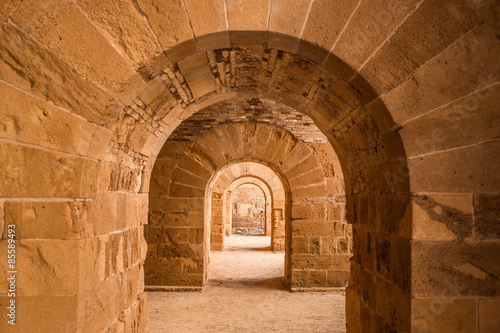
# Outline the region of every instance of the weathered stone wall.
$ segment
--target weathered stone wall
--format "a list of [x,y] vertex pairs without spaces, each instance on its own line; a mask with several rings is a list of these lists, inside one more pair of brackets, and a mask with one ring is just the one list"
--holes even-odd
[[[143,289],[143,264],[146,254],[146,244],[143,237],[143,225],[147,223],[148,196],[141,187],[140,174],[144,166],[131,159],[121,160],[111,153],[101,160],[106,151],[106,142],[113,133],[104,126],[87,120],[62,108],[1,81],[0,92],[4,105],[0,116],[4,138],[0,144],[0,154],[2,162],[0,196],[2,241],[0,247],[3,258],[7,258],[7,231],[14,226],[16,233],[16,258],[15,269],[8,269],[7,260],[0,260],[0,269],[3,273],[14,270],[18,272],[16,279],[16,331],[21,332],[79,331],[98,332],[109,329],[144,331],[146,321],[146,295]],[[9,300],[7,279],[0,279],[0,305],[6,310]],[[13,328],[3,319],[0,324],[0,331],[10,332]],[[33,313],[39,313],[43,321],[34,320]]]

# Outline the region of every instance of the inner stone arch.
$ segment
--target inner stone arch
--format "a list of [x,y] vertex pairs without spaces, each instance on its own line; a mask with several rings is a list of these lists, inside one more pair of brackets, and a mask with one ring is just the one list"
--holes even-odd
[[243,184],[253,184],[259,187],[264,193],[266,200],[266,218],[265,234],[271,237],[271,249],[275,251],[285,251],[285,217],[289,216],[290,204],[287,200],[291,195],[285,193],[285,188],[277,174],[267,166],[254,162],[241,162],[231,164],[223,168],[209,186],[208,199],[211,199],[211,217],[206,217],[212,220],[210,221],[211,231],[211,250],[220,250],[224,249],[224,239],[231,234],[231,199],[233,191],[239,186]]
[[[286,280],[292,289],[299,289],[315,287],[346,287],[349,270],[349,261],[352,251],[352,236],[350,228],[344,218],[345,201],[341,174],[336,157],[327,158],[329,144],[316,142],[307,143],[299,140],[287,130],[270,124],[246,121],[219,125],[191,141],[167,140],[155,167],[150,196],[150,224],[145,227],[145,235],[152,251],[146,260],[145,269],[146,285],[155,287],[190,286],[201,288],[205,284],[208,261],[208,249],[209,244],[211,220],[203,211],[213,213],[211,189],[216,188],[221,195],[215,200],[221,200],[226,185],[218,184],[217,180],[228,183],[231,177],[220,177],[226,165],[248,165],[264,177],[272,170],[280,179],[285,192],[291,194],[284,196],[290,203],[283,213],[285,229],[284,233]],[[258,170],[249,163],[266,166],[267,171]],[[217,230],[222,238],[224,229],[221,225]],[[282,235],[277,233],[275,238],[276,244]]]

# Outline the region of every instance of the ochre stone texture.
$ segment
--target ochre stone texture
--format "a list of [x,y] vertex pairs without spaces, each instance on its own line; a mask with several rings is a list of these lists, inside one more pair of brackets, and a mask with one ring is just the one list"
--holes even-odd
[[[498,1],[432,0],[415,1],[389,0],[358,1],[296,0],[222,1],[92,0],[5,0],[0,7],[0,227],[0,258],[6,258],[8,224],[17,227],[17,332],[145,332],[146,319],[145,269],[162,285],[165,271],[171,284],[204,285],[210,234],[204,233],[207,200],[225,200],[221,197],[206,198],[207,187],[213,174],[230,161],[265,161],[282,180],[289,206],[272,212],[285,227],[287,277],[294,286],[322,286],[349,279],[346,295],[347,332],[496,332],[500,291],[498,208],[500,188],[498,118],[499,92],[500,14]],[[192,141],[167,141],[173,131],[196,112],[206,112],[198,124],[208,130]],[[147,252],[170,256],[152,265],[146,260]],[[332,168],[324,147],[335,150],[339,162]],[[5,279],[0,284],[1,308],[7,303]],[[269,122],[253,127],[230,112],[252,120]],[[13,331],[2,319],[0,332]],[[327,193],[345,193],[345,202]],[[0,271],[6,271],[6,260],[0,260]]]

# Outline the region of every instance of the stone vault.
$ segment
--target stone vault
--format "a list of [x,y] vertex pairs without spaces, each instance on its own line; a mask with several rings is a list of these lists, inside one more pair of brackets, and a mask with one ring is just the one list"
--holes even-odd
[[[209,235],[204,233],[206,186],[213,174],[231,162],[256,162],[267,165],[280,177],[290,196],[289,267],[291,283],[329,282],[333,255],[316,254],[313,237],[335,237],[335,228],[327,235],[314,235],[314,226],[322,222],[330,228],[336,221],[328,219],[328,203],[299,205],[305,195],[322,198],[329,183],[322,165],[327,158],[321,144],[334,149],[343,178],[345,201],[345,223],[352,227],[352,257],[349,264],[346,310],[348,332],[492,332],[498,327],[500,282],[498,213],[500,180],[499,163],[499,6],[497,1],[433,0],[390,1],[270,0],[109,0],[5,0],[0,7],[0,223],[1,227],[0,257],[6,258],[8,229],[15,225],[17,250],[17,332],[78,332],[145,331],[147,298],[144,286],[148,247],[144,232],[154,228],[152,196],[162,185],[154,182],[164,154],[177,154],[194,177],[184,177],[182,167],[167,164],[164,170],[174,170],[168,194],[185,192],[175,206],[188,236],[198,246],[183,248],[195,263],[187,266],[174,266],[168,272],[180,275],[191,268],[202,285],[204,262]],[[255,157],[237,145],[252,127],[269,130],[284,150]],[[301,168],[299,156],[311,155],[316,164],[310,175],[297,172],[311,187],[305,192],[288,172]],[[225,154],[207,143],[214,134],[226,132]],[[5,309],[9,301],[7,280],[0,280],[0,307]],[[0,331],[13,331],[6,321],[0,322]],[[189,127],[205,129],[196,135],[185,129]],[[0,271],[7,271],[7,260],[0,260]],[[186,143],[173,146],[169,140],[176,138]],[[294,258],[293,248],[303,251]]]

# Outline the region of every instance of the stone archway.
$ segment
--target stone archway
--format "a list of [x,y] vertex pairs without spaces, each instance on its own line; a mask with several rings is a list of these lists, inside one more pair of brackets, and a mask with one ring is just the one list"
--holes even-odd
[[[285,221],[287,209],[286,207],[287,203],[286,198],[290,196],[287,195],[279,177],[269,168],[261,164],[249,162],[243,162],[229,165],[222,169],[214,180],[211,188],[212,194],[212,210],[221,210],[226,215],[219,221],[227,227],[231,224],[228,220],[230,217],[230,195],[235,188],[244,183],[253,183],[260,187],[264,192],[266,197],[267,207],[266,217],[267,223],[266,230],[266,234],[271,236],[271,248],[276,251],[281,251],[285,250]],[[225,235],[229,235],[230,230],[226,229],[224,233],[220,232],[218,236],[222,241],[215,246],[211,246],[211,250],[218,250],[223,248],[223,240]],[[221,196],[223,200],[213,198],[214,194],[217,198]],[[213,228],[210,235],[214,234]],[[214,219],[212,212],[212,222]]]
[[[306,143],[299,141],[287,130],[266,124],[246,122],[218,126],[203,134],[192,142],[168,140],[162,150],[163,154],[159,162],[161,166],[169,165],[173,167],[162,169],[162,174],[152,178],[154,192],[150,198],[150,225],[146,226],[146,237],[151,249],[157,249],[145,264],[146,285],[159,286],[204,286],[209,251],[201,252],[203,248],[208,248],[208,224],[211,218],[204,218],[200,207],[205,207],[205,212],[214,211],[208,206],[210,189],[218,187],[221,195],[238,168],[223,170],[226,165],[246,165],[242,162],[257,162],[268,167],[260,167],[252,163],[248,163],[250,169],[254,169],[275,186],[276,176],[270,177],[275,172],[284,190],[285,207],[284,215],[285,229],[286,276],[293,289],[320,287],[345,286],[348,278],[351,237],[346,222],[342,220],[343,202],[335,202],[336,187],[330,185],[333,175],[318,160],[319,148],[312,144],[318,151],[314,151]],[[175,238],[176,232],[180,228],[188,235],[194,231],[198,235],[197,241]],[[196,269],[185,270],[186,262],[197,262]],[[188,205],[194,201],[199,208],[198,212]],[[229,138],[240,138],[241,142],[232,142]],[[346,247],[337,246],[342,238]],[[337,193],[340,198],[344,193]]]
[[[206,2],[186,0],[165,8],[165,3],[154,2],[24,1],[8,1],[0,14],[1,93],[6,102],[2,109],[1,188],[5,224],[16,224],[24,251],[19,262],[19,306],[29,313],[41,304],[59,302],[65,314],[48,309],[43,318],[59,326],[47,328],[43,322],[24,320],[22,330],[87,330],[92,332],[123,327],[144,330],[146,297],[139,284],[145,252],[141,231],[146,220],[149,179],[158,152],[173,129],[195,111],[225,100],[257,98],[281,102],[311,115],[336,150],[345,173],[348,219],[354,223],[354,256],[351,269],[353,279],[347,294],[348,330],[358,332],[365,330],[419,330],[423,321],[427,330],[443,327],[451,331],[459,327],[472,331],[497,327],[490,311],[499,305],[498,265],[489,261],[499,249],[496,227],[498,192],[498,140],[496,127],[498,86],[498,14],[496,2],[433,1],[340,3],[329,1],[303,1],[292,7],[278,0],[250,8],[235,1]],[[428,307],[436,301],[444,311],[429,314]],[[470,272],[486,272],[485,279],[475,279]]]

